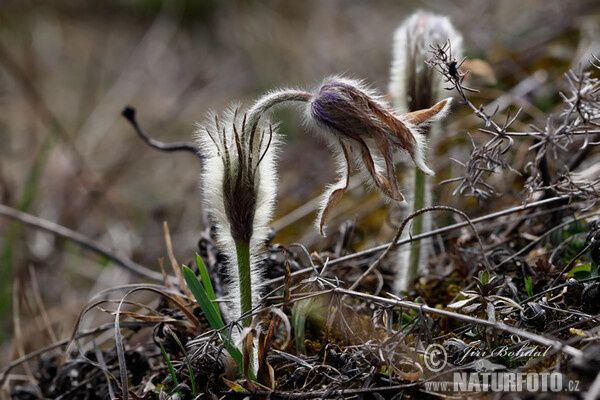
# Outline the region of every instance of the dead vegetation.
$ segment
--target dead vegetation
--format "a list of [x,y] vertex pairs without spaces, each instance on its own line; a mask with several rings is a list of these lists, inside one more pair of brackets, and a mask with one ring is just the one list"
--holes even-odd
[[[252,310],[252,319],[237,347],[256,345],[256,377],[240,369],[228,351],[226,335],[242,322],[226,318],[231,313],[224,302],[227,263],[193,188],[198,174],[196,159],[184,154],[198,150],[188,141],[192,122],[200,117],[176,101],[163,114],[153,101],[136,103],[133,92],[124,95],[143,115],[138,122],[132,108],[123,113],[144,140],[119,149],[114,144],[133,131],[124,123],[115,133],[111,128],[120,111],[110,113],[109,100],[64,121],[64,106],[51,104],[17,51],[0,42],[4,76],[23,93],[21,100],[35,114],[38,136],[28,175],[13,174],[9,162],[0,162],[0,182],[3,192],[0,214],[18,222],[1,226],[4,264],[12,267],[12,310],[3,310],[16,350],[0,371],[1,398],[19,399],[336,398],[380,399],[460,397],[461,393],[430,384],[455,382],[456,373],[537,373],[560,377],[561,392],[506,393],[490,390],[468,395],[498,398],[558,397],[595,399],[600,393],[599,303],[600,223],[599,215],[600,71],[594,32],[598,24],[598,7],[584,1],[566,12],[560,1],[546,6],[544,15],[512,20],[511,29],[522,29],[496,45],[473,15],[465,15],[469,2],[460,2],[452,13],[475,57],[455,60],[449,43],[432,49],[429,65],[444,77],[449,92],[458,96],[431,163],[438,173],[435,205],[412,213],[383,203],[350,179],[347,188],[349,195],[330,216],[332,228],[327,240],[313,234],[309,215],[319,207],[312,199],[330,176],[315,178],[315,186],[292,184],[312,179],[294,165],[306,165],[306,153],[314,153],[314,170],[328,171],[316,145],[298,137],[295,118],[282,112],[280,131],[291,130],[281,160],[280,209],[262,261],[266,271],[264,304]],[[146,33],[150,44],[139,44],[139,58],[159,56],[158,43],[171,55],[169,35],[205,13],[191,14],[164,6]],[[215,106],[238,97],[234,84],[216,99],[210,98],[222,82],[180,66],[186,84],[165,93]],[[177,256],[198,275],[205,267],[226,326],[215,330],[185,282]],[[408,250],[430,237],[434,248],[407,292],[394,293],[395,253]],[[82,262],[74,277],[61,271],[60,290],[83,285],[78,295],[86,306],[59,331],[56,321],[67,313],[57,305],[65,298],[49,291],[51,270]],[[296,8],[271,5],[256,10],[216,8],[254,31],[266,12],[280,13],[275,21],[284,22]],[[79,275],[100,276],[106,263],[133,273],[132,283],[109,283],[93,289]],[[154,184],[170,199],[140,206],[123,198]],[[401,240],[416,214],[430,213],[435,223],[433,230]],[[269,61],[255,58],[251,44],[239,37],[240,47],[258,71]],[[111,135],[109,151],[94,134],[84,139],[71,132],[92,130]],[[126,82],[136,74],[125,69],[112,88],[127,92]],[[44,197],[41,186],[68,179],[77,187],[60,186]],[[129,160],[141,152],[143,141],[158,150],[130,165]],[[500,12],[487,23],[499,33],[507,16]],[[138,220],[134,231],[151,230],[142,241],[124,231]],[[11,135],[24,128],[2,113]],[[484,16],[495,11],[490,3],[470,10]],[[445,352],[444,365],[437,370],[434,349]],[[120,210],[104,230],[101,220],[113,210]],[[383,14],[367,14],[365,23],[376,25]],[[59,171],[63,155],[68,154],[69,173]],[[353,5],[345,19],[369,9]],[[221,20],[215,15],[204,27],[217,29]],[[163,127],[182,143],[156,134]],[[73,203],[55,200],[74,191]],[[269,44],[287,54],[276,37]],[[319,11],[302,11],[319,22]],[[103,170],[99,159],[113,151]],[[23,185],[4,183],[20,178],[30,183]],[[329,42],[353,41],[341,35]],[[331,59],[344,58],[331,47]],[[161,224],[168,219],[173,237]],[[372,46],[370,38],[354,44]],[[13,138],[13,145],[22,150],[23,143]],[[196,251],[205,265],[192,260]],[[387,24],[392,28],[407,13]],[[132,59],[132,70],[143,62]],[[84,156],[93,149],[99,152],[93,157]],[[81,255],[79,245],[91,252]]]

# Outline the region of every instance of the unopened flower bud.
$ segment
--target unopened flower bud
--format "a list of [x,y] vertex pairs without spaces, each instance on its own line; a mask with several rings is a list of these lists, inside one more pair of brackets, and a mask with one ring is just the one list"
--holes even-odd
[[418,110],[428,107],[442,99],[443,95],[443,78],[433,68],[429,68],[425,62],[432,57],[432,46],[443,45],[449,40],[451,44],[453,58],[460,60],[462,56],[462,35],[455,30],[449,18],[422,11],[418,11],[405,20],[395,32],[389,90],[394,106],[404,112]]
[[[267,120],[256,120],[252,127],[247,127],[246,114],[240,115],[237,108],[233,108],[220,120],[217,115],[212,115],[205,124],[199,125],[196,134],[197,143],[205,156],[202,177],[202,186],[205,203],[212,221],[216,227],[218,243],[227,257],[229,281],[228,290],[230,297],[233,317],[239,318],[242,312],[249,311],[240,309],[240,288],[249,288],[253,303],[258,305],[262,274],[258,257],[267,237],[277,191],[277,178],[275,160],[278,141],[278,132]],[[240,260],[246,264],[242,269],[249,268],[248,275],[251,282],[240,282]],[[248,250],[250,259],[241,260],[239,252],[241,245]]]

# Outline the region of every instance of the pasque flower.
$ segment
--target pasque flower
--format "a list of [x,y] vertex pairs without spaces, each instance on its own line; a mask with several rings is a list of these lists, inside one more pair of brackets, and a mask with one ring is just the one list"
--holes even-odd
[[[443,100],[432,106],[401,115],[384,101],[382,97],[358,81],[341,77],[333,77],[326,80],[316,93],[286,89],[271,92],[262,97],[246,112],[241,112],[239,107],[232,107],[221,119],[213,113],[204,124],[199,124],[196,133],[199,150],[203,157],[202,185],[204,201],[217,232],[217,240],[228,260],[229,293],[232,320],[241,320],[243,327],[250,327],[251,321],[248,315],[260,301],[260,267],[259,253],[266,239],[275,201],[277,181],[275,159],[279,140],[276,128],[266,119],[265,114],[273,108],[285,103],[300,102],[305,104],[308,125],[315,125],[327,138],[337,162],[340,179],[327,189],[320,209],[318,227],[323,236],[326,218],[347,189],[352,162],[390,201],[404,201],[395,176],[394,153],[399,150],[406,152],[424,173],[433,174],[424,161],[425,139],[420,132],[421,125],[444,116],[449,108],[449,99]],[[246,357],[248,348],[244,347]]]
[[[445,44],[450,39],[453,55],[459,59],[462,57],[462,37],[454,28],[448,18],[421,11],[418,11],[405,20],[395,32],[389,90],[394,105],[397,109],[407,112],[423,109],[441,100],[444,90],[442,76],[425,64],[432,56],[431,50],[436,46]],[[413,245],[409,253],[401,252],[398,272],[395,287],[400,290],[406,289],[408,283],[415,277],[421,260],[426,259],[429,246],[426,241],[421,241],[419,245]],[[431,205],[431,193],[426,177],[421,170],[412,169],[407,179],[409,198],[415,211]],[[413,236],[431,228],[431,214],[418,215],[413,221]],[[430,144],[435,144],[435,130],[429,127],[421,132],[427,136]]]
[[425,137],[419,132],[422,124],[441,118],[448,112],[450,99],[443,100],[429,108],[401,115],[387,104],[380,95],[366,87],[362,82],[342,77],[333,77],[326,80],[309,103],[307,111],[309,121],[325,132],[338,164],[340,179],[327,189],[320,210],[318,225],[320,232],[324,236],[324,224],[330,212],[340,199],[348,186],[351,163],[367,176],[375,187],[389,199],[393,201],[403,201],[404,197],[399,190],[395,174],[394,153],[400,150],[406,152],[417,166],[426,174],[434,174],[425,163],[424,156],[426,144]]
[[[358,81],[341,77],[333,77],[326,80],[316,93],[285,89],[269,93],[261,98],[244,114],[234,107],[220,119],[214,113],[205,124],[198,126],[196,137],[204,157],[202,184],[205,201],[217,230],[217,238],[229,259],[230,295],[241,300],[232,302],[235,317],[250,311],[259,301],[259,273],[257,251],[265,240],[272,215],[277,183],[275,160],[276,149],[279,142],[277,130],[265,119],[264,114],[273,107],[289,102],[302,102],[306,104],[307,122],[325,134],[338,164],[340,179],[327,189],[320,210],[318,221],[319,230],[324,236],[324,222],[347,188],[352,162],[374,186],[392,201],[404,201],[395,176],[394,153],[399,150],[406,152],[423,172],[433,174],[424,161],[425,139],[420,132],[421,125],[444,116],[449,107],[449,100],[443,100],[429,108],[400,115],[377,94]],[[249,324],[249,320],[243,319],[243,325]]]
[[[265,120],[256,119],[252,125],[248,127],[246,114],[240,112],[238,107],[232,107],[221,120],[216,114],[211,115],[205,124],[197,125],[196,138],[203,155],[205,155],[202,176],[202,186],[205,203],[217,231],[217,239],[228,259],[229,271],[229,294],[232,298],[231,305],[235,319],[252,309],[259,301],[260,285],[259,252],[266,240],[275,200],[277,180],[275,160],[279,140],[276,128]],[[247,318],[242,321],[245,326],[251,321]]]
[[443,77],[425,64],[431,58],[434,46],[443,44],[450,40],[452,48],[453,57],[460,61],[462,57],[462,35],[455,30],[449,18],[422,11],[417,11],[408,18],[399,26],[394,35],[393,54],[390,77],[389,91],[394,107],[404,112],[408,112],[428,107],[443,98]]

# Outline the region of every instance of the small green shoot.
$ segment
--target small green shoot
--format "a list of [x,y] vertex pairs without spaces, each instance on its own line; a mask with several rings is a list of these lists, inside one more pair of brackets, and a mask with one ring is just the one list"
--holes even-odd
[[[196,299],[202,311],[206,317],[210,325],[213,329],[221,331],[220,335],[223,342],[223,345],[235,362],[240,372],[243,371],[243,359],[241,351],[232,344],[231,339],[220,314],[215,307],[215,304],[211,301],[207,292],[193,272],[185,265],[182,268],[184,278],[190,290]],[[252,379],[256,380],[253,371],[249,371]]]
[[532,278],[530,277],[525,277],[524,280],[526,290],[529,297],[533,297],[534,296],[532,286]]
[[214,301],[216,298],[213,286],[209,277],[205,266],[202,259],[201,259],[200,255],[196,254],[196,261],[202,281],[203,286],[206,290],[208,297],[213,303],[214,307],[217,312],[217,314],[221,317],[220,311],[218,305]]
[[[193,371],[192,366],[185,348],[175,333],[169,328],[167,329],[179,347],[183,354],[185,358],[189,373],[190,377],[191,386],[192,386],[193,397],[196,398],[196,387],[194,375]],[[164,354],[164,350],[163,348],[163,352]],[[161,347],[162,349],[162,344]]]
[[481,283],[484,284],[484,285],[489,283],[490,281],[490,276],[489,272],[485,271],[480,271],[478,275],[478,277]]
[[[179,383],[169,357],[164,347],[161,343],[159,343],[162,353],[167,363],[167,365],[174,383],[174,387],[179,385]],[[181,396],[181,392],[178,392],[180,396]]]
[[313,327],[318,327],[319,329],[326,326],[326,317],[328,309],[328,299],[323,296],[314,297],[297,301],[292,308],[292,324],[295,334],[295,341],[296,351],[300,354],[306,354],[306,348],[305,343],[307,327],[307,323]]
[[295,336],[295,344],[296,350],[298,354],[306,354],[305,340],[306,320],[306,313],[299,310],[304,307],[298,305],[302,301],[295,303],[292,309],[292,323],[294,328]]

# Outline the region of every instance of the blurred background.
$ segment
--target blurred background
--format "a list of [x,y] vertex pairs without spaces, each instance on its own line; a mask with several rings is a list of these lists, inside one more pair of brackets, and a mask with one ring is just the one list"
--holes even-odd
[[[529,122],[544,125],[546,116],[559,104],[564,72],[600,52],[600,5],[597,1],[521,0],[383,1],[330,1],[106,0],[101,2],[2,0],[0,4],[0,202],[80,232],[138,263],[158,271],[158,258],[167,257],[162,225],[165,220],[170,227],[175,254],[181,263],[193,260],[204,225],[199,190],[199,161],[189,153],[162,153],[144,144],[120,113],[127,104],[136,108],[139,123],[151,137],[167,142],[191,140],[195,121],[202,121],[208,110],[222,111],[234,101],[247,105],[270,89],[284,87],[315,88],[325,76],[341,73],[362,78],[384,93],[388,87],[393,31],[413,10],[422,9],[449,16],[464,38],[466,56],[486,61],[494,72],[472,77],[470,84],[482,91],[473,98],[476,105],[502,99],[500,114],[509,106],[524,109],[515,129],[528,129]],[[0,217],[0,367],[22,354],[52,343],[53,339],[68,337],[83,306],[99,290],[138,279],[104,259],[68,241]],[[279,230],[274,240],[285,245],[300,241],[312,251],[328,247],[342,221],[354,221],[362,235],[357,247],[385,243],[392,238],[394,222],[388,217],[388,206],[359,184],[345,196],[329,222],[330,239],[322,240],[313,225],[315,202],[325,186],[334,180],[333,160],[323,142],[302,127],[302,114],[293,108],[279,110],[273,115],[286,139],[280,158],[281,183],[274,226]],[[448,159],[466,159],[472,148],[466,132],[477,133],[478,121],[465,109],[455,104],[432,163],[440,180],[461,175],[461,168]],[[520,178],[511,174],[502,200],[484,206],[450,196],[454,186],[435,187],[440,203],[454,205],[476,216],[483,208],[518,203],[519,197],[509,187]],[[524,163],[528,143],[514,155],[516,163]]]

